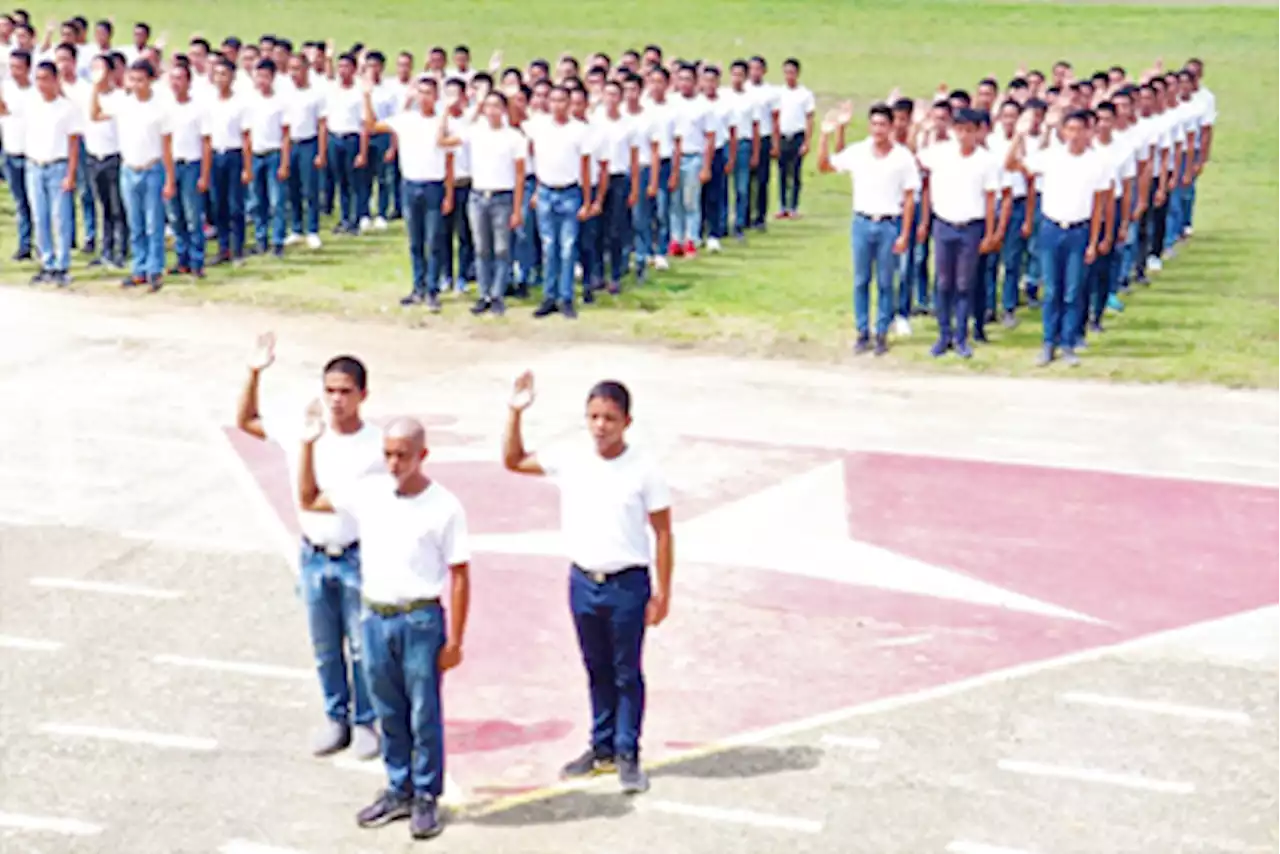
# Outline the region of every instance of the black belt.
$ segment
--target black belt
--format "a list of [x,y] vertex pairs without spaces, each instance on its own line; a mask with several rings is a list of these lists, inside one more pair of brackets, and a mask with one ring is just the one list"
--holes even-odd
[[46,167],[68,162],[66,158],[59,158],[52,160],[43,162],[32,158],[28,156],[25,158],[28,164],[33,164],[39,167]]
[[502,190],[477,190],[473,188],[472,193],[483,199],[487,200],[503,196],[508,196],[513,195],[514,191],[510,189]]
[[367,600],[363,601],[364,606],[371,612],[379,616],[387,617],[398,616],[426,608],[437,607],[441,604],[439,598],[423,598],[395,604],[378,603]]
[[195,159],[178,159],[174,161],[178,165],[198,165],[202,163],[202,158]]
[[1064,223],[1048,217],[1043,217],[1043,220],[1051,223],[1064,230],[1068,230],[1083,226],[1088,225],[1090,221],[1089,219],[1084,219],[1069,223]]
[[358,132],[342,133],[338,133],[330,132],[329,137],[331,139],[345,140],[353,137],[357,137],[359,134]]
[[339,559],[349,554],[350,552],[359,548],[359,540],[344,545],[336,544],[331,544],[323,545],[317,544],[304,537],[302,543],[314,553],[322,553],[332,559]]
[[230,147],[232,148],[218,149],[214,149],[214,155],[222,155],[231,153],[242,154],[242,149],[237,147]]
[[573,570],[579,573],[587,578],[597,584],[601,584],[621,576],[632,573],[641,572],[647,573],[649,568],[645,565],[635,565],[616,570],[605,572],[588,570],[576,564],[572,565]]
[[263,151],[256,151],[252,152],[254,157],[268,156],[273,154],[277,154],[281,152],[281,148],[276,148]]
[[119,160],[121,155],[117,152],[112,154],[102,155],[100,156],[89,153],[89,159],[100,163],[104,163],[111,160]]
[[967,221],[959,222],[955,222],[939,217],[934,217],[939,222],[944,223],[958,229],[963,229],[975,224],[984,224],[985,222],[984,218],[975,218]]
[[298,145],[307,144],[312,142],[316,142],[318,138],[317,136],[313,136],[304,139],[292,140],[293,145]]
[[581,185],[577,182],[574,182],[567,185],[559,186],[555,186],[543,183],[540,183],[540,186],[549,190],[559,192],[579,187]]
[[901,218],[901,214],[879,215],[871,215],[858,212],[854,212],[856,217],[868,220],[874,223],[879,223]]

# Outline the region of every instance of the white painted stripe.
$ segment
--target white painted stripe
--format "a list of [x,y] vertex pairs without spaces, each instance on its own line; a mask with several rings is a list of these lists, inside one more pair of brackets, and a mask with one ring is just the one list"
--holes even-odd
[[60,642],[11,636],[0,636],[0,648],[5,648],[35,651],[55,651],[62,648],[63,644]]
[[822,736],[821,743],[830,746],[863,750],[879,750],[882,743],[876,738],[864,737],[853,737],[829,734]]
[[822,832],[823,824],[819,821],[783,816],[744,810],[702,806],[669,801],[644,799],[637,802],[637,807],[643,811],[650,811],[720,822],[740,824],[763,828],[785,830],[803,833],[816,834]]
[[1064,702],[1120,709],[1132,711],[1202,720],[1224,722],[1248,726],[1251,722],[1250,716],[1242,712],[1176,704],[1165,702],[1095,694],[1087,692],[1065,692],[1059,696]]
[[210,441],[213,447],[221,453],[226,463],[226,469],[240,487],[242,493],[252,506],[253,514],[272,549],[283,557],[292,574],[296,576],[298,571],[299,542],[281,520],[275,508],[264,493],[233,445],[230,436],[219,426],[210,424]]
[[133,744],[147,745],[159,747],[203,751],[211,751],[217,748],[217,742],[213,739],[144,731],[70,724],[50,723],[39,725],[38,731],[46,734],[109,740]]
[[298,849],[267,845],[246,840],[235,839],[226,843],[218,849],[219,854],[306,854]]
[[1000,760],[997,764],[1001,770],[1033,776],[1067,779],[1082,782],[1097,783],[1135,789],[1176,794],[1189,794],[1195,791],[1195,785],[1189,782],[1167,781],[1141,776],[1073,766],[1065,766],[1018,760]]
[[903,637],[889,638],[875,642],[873,646],[879,648],[886,648],[915,645],[929,640],[933,638],[933,634],[920,634]]
[[38,587],[61,589],[167,600],[180,599],[184,594],[179,591],[167,590],[136,585],[81,580],[77,579],[45,577],[35,577],[30,579],[30,585]]
[[962,840],[956,840],[948,844],[945,850],[950,854],[1032,854],[1032,852],[1022,849],[990,845]]
[[152,657],[153,663],[249,675],[292,680],[308,680],[315,677],[315,671],[308,669],[250,662],[240,662],[187,657],[175,655],[163,654]]
[[[338,769],[365,773],[381,777],[386,775],[385,767],[380,760],[360,760],[347,756],[338,756],[332,759],[332,765]],[[444,805],[454,806],[466,803],[468,796],[464,788],[460,786],[452,776],[446,772],[444,790],[440,803]]]
[[71,836],[90,836],[100,834],[103,830],[102,826],[80,820],[0,812],[0,828],[22,831],[43,832]]

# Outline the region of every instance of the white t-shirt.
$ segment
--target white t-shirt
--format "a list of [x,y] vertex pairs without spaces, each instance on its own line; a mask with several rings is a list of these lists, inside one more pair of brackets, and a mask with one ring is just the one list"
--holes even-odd
[[305,90],[294,86],[289,99],[286,117],[290,130],[291,141],[302,141],[314,139],[318,136],[319,122],[325,106],[325,96],[321,90],[309,83]]
[[1136,176],[1136,162],[1133,148],[1123,139],[1113,135],[1112,142],[1105,144],[1096,138],[1093,144],[1094,149],[1102,156],[1111,173],[1112,185],[1118,201],[1123,191],[1124,182]]
[[630,170],[632,150],[640,146],[636,124],[628,119],[626,115],[620,115],[618,119],[610,119],[603,111],[598,113],[592,124],[596,127],[600,143],[597,152],[599,159],[607,161],[609,174],[614,176],[627,174]]
[[778,87],[766,82],[758,84],[748,84],[748,92],[753,99],[756,107],[759,124],[759,130],[762,137],[771,135],[774,129],[773,112],[780,112],[781,93]]
[[1041,199],[1041,211],[1044,217],[1059,224],[1070,225],[1089,220],[1092,216],[1094,195],[1111,189],[1113,168],[1101,154],[1091,148],[1078,155],[1072,155],[1068,146],[1029,152],[1024,162],[1028,170],[1044,178]]
[[397,84],[384,81],[375,86],[370,96],[376,121],[384,121],[392,115],[400,111],[404,102],[403,91]]
[[853,211],[870,217],[890,216],[902,216],[905,194],[918,192],[921,185],[919,171],[914,157],[906,147],[895,142],[885,156],[877,156],[873,140],[868,138],[848,146],[831,158],[831,164],[837,171],[851,175],[853,185]]
[[929,172],[930,197],[933,211],[938,217],[953,224],[960,224],[986,218],[986,192],[998,193],[1000,189],[1000,170],[991,153],[979,146],[967,157],[962,155],[958,141],[948,140],[922,148],[918,155],[920,165]]
[[586,571],[613,572],[635,566],[648,566],[652,560],[649,514],[671,507],[669,487],[652,457],[629,446],[621,455],[611,460],[603,459],[593,448],[568,450],[539,459],[542,468],[559,486],[561,493],[561,524],[567,556]]
[[374,603],[391,605],[442,597],[448,580],[450,568],[471,561],[466,515],[460,501],[446,488],[433,480],[423,492],[415,496],[396,495],[396,482],[389,473],[364,476],[336,492],[326,493],[334,506],[350,514],[359,526],[361,545],[361,592],[363,597]]
[[541,184],[551,187],[564,187],[581,183],[581,158],[591,154],[591,142],[589,128],[585,123],[571,119],[563,124],[550,120],[526,123],[526,132],[530,135],[537,158],[537,178]]
[[124,166],[139,169],[155,164],[163,155],[162,138],[171,133],[169,113],[174,100],[163,100],[154,89],[148,101],[141,101],[133,95],[119,90],[99,98],[100,110],[110,120],[115,120],[120,147],[121,159]]
[[720,93],[720,100],[724,100],[729,109],[729,125],[735,129],[738,141],[751,141],[753,137],[753,126],[759,120],[760,106],[748,91],[736,92],[730,88],[723,88]]
[[25,155],[26,121],[25,115],[30,98],[39,97],[33,82],[25,88],[19,87],[11,77],[0,82],[0,86],[9,114],[0,119],[0,140],[6,153],[15,156]]
[[516,163],[525,161],[529,144],[520,132],[506,125],[494,130],[486,118],[474,123],[464,124],[457,129],[469,148],[472,159],[472,186],[474,190],[494,192],[515,190]]
[[732,110],[733,106],[729,99],[725,98],[722,90],[718,90],[715,98],[703,96],[703,100],[708,108],[708,129],[714,132],[713,147],[717,150],[721,149],[728,143],[730,126],[733,120]]
[[69,138],[73,135],[82,135],[85,122],[81,111],[67,98],[60,96],[48,101],[34,90],[25,103],[23,114],[25,125],[25,152],[28,160],[38,164],[69,159]]
[[994,128],[987,138],[986,145],[1000,171],[1001,189],[1009,189],[1013,199],[1025,198],[1028,191],[1026,179],[1020,170],[1009,171],[1004,168],[1009,149],[1012,144],[1012,139],[1005,136],[1001,128]]
[[245,126],[249,130],[252,150],[254,154],[266,154],[282,148],[287,125],[288,98],[281,95],[264,96],[258,91],[245,98]]
[[224,152],[230,150],[240,151],[243,146],[243,132],[247,127],[245,115],[245,99],[235,95],[225,99],[216,94],[213,99],[206,103],[208,128],[214,152]]
[[[382,430],[366,421],[356,433],[342,434],[328,428],[314,444],[313,453],[316,480],[321,492],[333,499],[335,495],[343,494],[353,483],[366,476],[385,472]],[[302,534],[316,546],[346,546],[361,538],[355,518],[349,512],[321,513],[299,510],[298,517]],[[301,430],[292,421],[281,416],[263,417],[263,426],[268,437],[281,446],[285,453],[292,493],[296,495],[301,451]]]
[[645,136],[651,141],[658,141],[658,155],[660,159],[667,159],[672,156],[674,149],[674,125],[675,121],[674,108],[671,100],[668,99],[659,104],[650,100],[645,103],[644,117],[648,127]]
[[185,103],[180,103],[175,99],[168,104],[168,128],[172,136],[172,152],[175,162],[187,161],[199,163],[203,156],[204,137],[208,135],[207,113],[202,105],[189,96]]
[[706,100],[698,95],[692,97],[676,96],[672,101],[673,127],[673,137],[681,143],[682,156],[693,154],[700,155],[704,152],[707,132],[715,132],[711,121],[710,106]]
[[323,115],[327,122],[329,133],[335,135],[346,135],[360,132],[363,122],[363,93],[361,87],[354,82],[350,87],[345,87],[337,80],[325,92],[326,101]]
[[790,136],[804,132],[807,127],[807,118],[815,112],[815,99],[811,90],[804,86],[798,84],[793,88],[785,86],[779,88],[779,129],[782,136]]
[[439,146],[440,123],[444,117],[438,109],[432,116],[424,116],[419,108],[396,113],[383,121],[397,135],[401,174],[404,180],[416,182],[443,182],[446,176],[446,150]]

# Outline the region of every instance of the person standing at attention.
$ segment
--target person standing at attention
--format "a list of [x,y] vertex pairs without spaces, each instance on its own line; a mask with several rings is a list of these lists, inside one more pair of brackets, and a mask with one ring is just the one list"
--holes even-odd
[[[432,838],[443,831],[436,808],[444,788],[445,750],[441,687],[443,673],[461,664],[470,597],[468,532],[465,513],[459,499],[421,470],[428,453],[424,426],[410,418],[397,418],[387,426],[382,443],[386,472],[367,475],[322,494],[316,479],[315,447],[326,429],[319,404],[312,404],[304,430],[297,488],[301,506],[313,512],[349,512],[359,526],[364,551],[362,589],[366,612],[362,625],[367,672],[384,739],[383,756],[389,787],[356,815],[361,827],[377,827],[409,817],[411,837],[418,839]],[[447,588],[450,608],[441,607]]]
[[[640,747],[645,707],[642,655],[646,627],[659,625],[669,612],[674,557],[669,488],[653,457],[629,445],[624,435],[631,422],[631,397],[625,386],[615,381],[598,382],[587,395],[586,416],[594,447],[565,454],[534,455],[524,447],[521,424],[523,413],[534,401],[534,377],[527,371],[516,380],[504,434],[504,466],[515,474],[552,477],[560,487],[563,534],[571,565],[569,572],[570,606],[589,682],[592,718],[591,747],[561,769],[567,779],[617,771],[624,793],[646,792],[649,782],[640,765]],[[655,577],[651,578],[650,564],[656,564]],[[655,542],[651,553],[650,528]]]
[[321,178],[327,167],[328,145],[327,123],[323,115],[325,100],[324,92],[313,83],[308,61],[301,54],[289,57],[289,72],[293,85],[288,117],[291,139],[291,158],[287,191],[288,205],[291,218],[291,232],[285,240],[286,245],[302,240],[304,233],[307,246],[313,250],[322,248],[319,232]]
[[674,186],[670,204],[670,241],[667,252],[674,257],[696,257],[697,243],[701,236],[702,212],[701,203],[703,186],[710,180],[715,148],[715,125],[710,105],[697,91],[697,71],[694,65],[685,63],[676,74],[677,94],[672,103],[674,148],[672,157]]
[[0,138],[3,142],[3,163],[4,177],[13,198],[17,224],[17,249],[11,260],[18,263],[32,258],[32,209],[27,190],[27,166],[25,142],[26,132],[26,120],[23,114],[26,103],[37,91],[31,76],[31,54],[25,51],[14,50],[8,54],[5,70],[10,75],[6,78],[0,72],[0,104],[8,105],[0,108]]
[[990,251],[996,240],[996,196],[1000,189],[999,166],[986,150],[978,145],[980,115],[970,109],[957,110],[952,130],[954,139],[931,144],[921,149],[916,157],[926,173],[922,199],[927,199],[933,214],[932,230],[936,273],[936,308],[939,336],[929,353],[937,359],[953,347],[961,358],[972,358],[972,350],[967,339],[972,290],[976,286],[979,254]]
[[[85,164],[90,186],[101,215],[99,232],[101,237],[98,247],[101,255],[90,266],[104,263],[114,270],[123,270],[128,247],[126,214],[120,188],[120,155],[119,134],[114,120],[99,122],[87,121],[85,128],[84,142],[87,159]],[[112,71],[116,57],[109,53],[101,53],[92,60],[90,79],[100,73],[107,82],[109,93],[115,86]],[[85,115],[88,119],[89,104],[85,103]]]
[[755,101],[757,111],[760,140],[759,153],[755,159],[751,180],[751,207],[749,219],[752,228],[763,231],[766,227],[768,200],[769,173],[772,161],[778,157],[781,147],[779,126],[780,112],[780,89],[765,80],[768,68],[765,58],[758,55],[751,58],[748,65],[749,86],[748,90]]
[[94,121],[116,120],[122,157],[121,180],[132,249],[132,275],[121,283],[127,288],[147,284],[152,293],[161,289],[165,258],[165,202],[176,195],[171,122],[168,103],[152,90],[156,72],[146,60],[137,60],[129,68],[130,91],[105,94],[109,85],[101,68],[96,71],[89,118]]
[[290,106],[285,97],[276,94],[276,65],[272,59],[261,59],[254,72],[255,92],[246,99],[245,117],[252,154],[252,194],[258,200],[254,220],[257,254],[266,254],[270,239],[270,248],[275,257],[283,257],[285,234],[285,188],[290,172],[291,149]]
[[371,79],[362,80],[364,136],[381,132],[396,134],[395,148],[400,154],[400,167],[404,184],[403,196],[405,219],[411,257],[413,290],[399,302],[403,307],[427,303],[429,311],[437,314],[441,309],[439,295],[443,229],[443,220],[454,208],[454,154],[440,145],[441,124],[447,120],[437,105],[438,84],[432,77],[422,76],[416,84],[416,108],[397,112],[382,122],[377,119],[373,98],[376,86]]
[[733,232],[735,239],[740,241],[745,239],[745,231],[749,224],[751,177],[757,165],[761,143],[761,131],[760,108],[756,98],[746,90],[748,67],[744,60],[735,60],[730,67],[730,89],[723,96],[730,104],[731,139],[728,154],[728,170],[732,177],[734,203]]
[[169,73],[173,97],[168,110],[169,129],[172,135],[172,152],[174,164],[175,194],[167,201],[167,219],[174,236],[176,264],[169,274],[190,274],[199,279],[205,276],[204,195],[209,186],[212,157],[212,147],[204,104],[193,99],[191,69],[189,64],[176,63]]
[[219,247],[218,263],[242,262],[245,234],[245,175],[252,172],[252,152],[249,144],[243,99],[235,95],[232,88],[236,73],[234,64],[224,57],[215,60],[213,78],[216,94],[205,103],[213,152],[211,190],[210,196],[213,207],[213,224],[217,232]]
[[780,208],[776,219],[793,219],[798,217],[803,159],[807,156],[814,129],[815,98],[812,91],[799,83],[800,61],[790,57],[783,63],[784,85],[778,91],[778,134],[780,138],[780,147],[778,155],[778,170],[780,190]]
[[883,104],[872,106],[868,113],[870,136],[831,155],[831,136],[847,123],[853,114],[850,104],[824,117],[818,155],[818,170],[823,173],[844,172],[851,176],[853,183],[853,219],[851,235],[854,275],[855,355],[871,350],[869,327],[869,288],[874,264],[877,287],[877,315],[874,351],[877,356],[888,351],[887,336],[895,311],[893,286],[901,255],[908,250],[915,207],[915,196],[920,188],[920,175],[914,157],[908,148],[895,142],[892,137],[893,117],[891,108]]
[[1022,170],[1029,178],[1043,176],[1042,223],[1040,246],[1042,266],[1046,279],[1043,312],[1043,348],[1036,365],[1046,366],[1054,360],[1058,348],[1062,349],[1063,360],[1071,367],[1080,364],[1075,349],[1082,307],[1080,292],[1085,280],[1085,268],[1097,260],[1108,198],[1113,188],[1115,169],[1101,153],[1088,147],[1087,113],[1076,111],[1067,115],[1061,124],[1065,144],[1025,151],[1025,126],[1021,127],[1008,153],[1005,168]]
[[[317,757],[333,754],[350,746],[362,761],[379,756],[380,742],[374,727],[375,714],[362,665],[361,602],[361,544],[356,520],[348,513],[310,513],[304,506],[297,515],[301,532],[299,590],[306,608],[310,636],[325,707],[326,723],[313,737],[312,750]],[[311,456],[323,488],[337,490],[365,475],[383,471],[381,431],[361,419],[361,407],[367,397],[367,371],[361,361],[346,355],[331,359],[321,372],[330,427],[316,443]],[[296,481],[301,463],[297,453],[298,431],[292,419],[263,417],[259,409],[260,375],[275,362],[275,337],[269,333],[260,337],[249,361],[249,374],[239,400],[236,421],[238,428],[254,438],[276,441],[286,453],[291,475]]]
[[338,197],[339,220],[333,227],[333,234],[357,234],[359,214],[356,168],[362,168],[369,156],[369,135],[364,126],[361,88],[356,81],[357,58],[348,52],[337,59],[337,79],[326,88],[323,115],[327,123],[329,144],[328,162],[333,172],[334,189]]

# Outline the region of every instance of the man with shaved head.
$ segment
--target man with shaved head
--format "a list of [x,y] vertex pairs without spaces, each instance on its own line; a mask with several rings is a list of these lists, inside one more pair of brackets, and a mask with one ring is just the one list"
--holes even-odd
[[[383,737],[383,756],[389,788],[356,816],[362,827],[375,827],[408,817],[413,839],[433,838],[443,830],[436,812],[444,781],[444,750],[441,675],[460,663],[469,602],[469,550],[466,515],[457,497],[421,470],[428,453],[425,429],[416,419],[398,418],[389,423],[382,438],[386,473],[371,474],[322,493],[317,483],[314,447],[325,431],[323,411],[318,401],[309,408],[303,435],[298,481],[300,507],[315,513],[349,512],[359,526],[362,547],[363,647],[365,669]],[[448,586],[450,620],[441,600]]]

